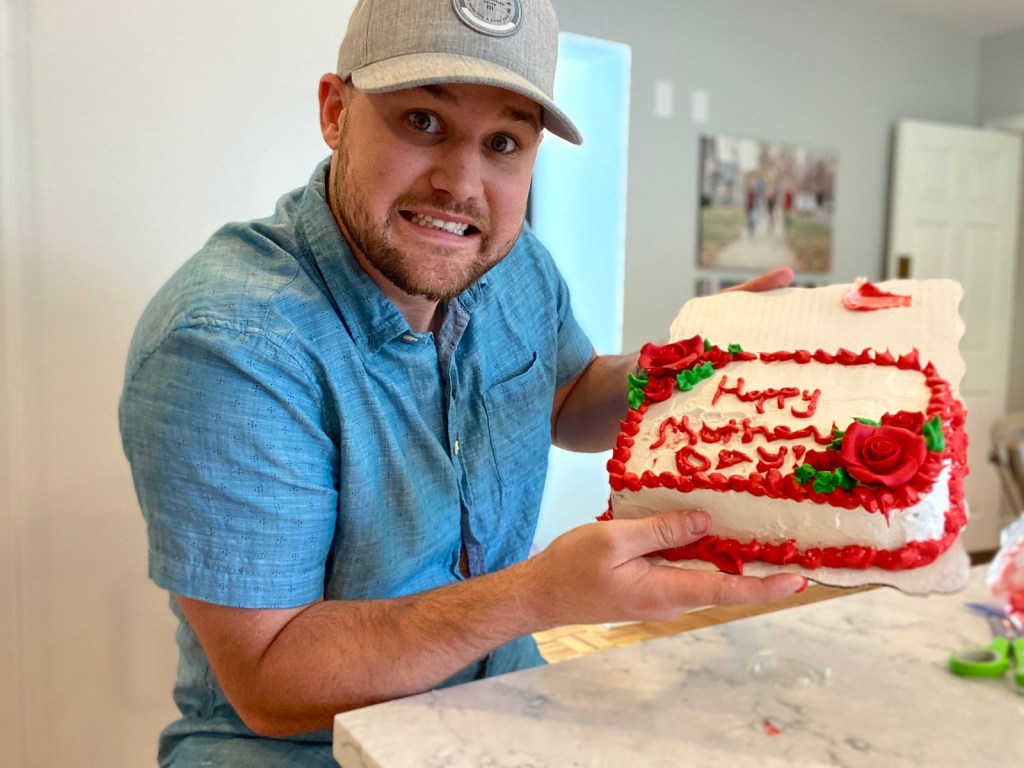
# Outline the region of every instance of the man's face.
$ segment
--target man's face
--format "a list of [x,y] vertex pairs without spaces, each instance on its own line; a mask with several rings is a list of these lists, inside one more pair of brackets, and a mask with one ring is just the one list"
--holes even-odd
[[332,204],[336,218],[364,268],[391,294],[391,285],[407,295],[438,302],[459,295],[510,252],[523,224],[534,161],[541,137],[540,107],[532,100],[505,90],[476,84],[448,84],[371,95],[347,88],[339,143],[334,158]]

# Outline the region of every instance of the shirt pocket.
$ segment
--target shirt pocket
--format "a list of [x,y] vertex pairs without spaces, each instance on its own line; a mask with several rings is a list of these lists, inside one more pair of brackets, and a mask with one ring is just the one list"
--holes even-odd
[[488,388],[483,396],[491,446],[499,480],[504,489],[516,489],[541,486],[546,473],[547,459],[550,446],[550,424],[553,395],[552,384],[535,353],[524,370]]

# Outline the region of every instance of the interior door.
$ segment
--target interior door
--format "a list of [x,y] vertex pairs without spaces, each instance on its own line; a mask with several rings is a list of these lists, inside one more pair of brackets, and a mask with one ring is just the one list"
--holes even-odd
[[997,546],[1002,499],[998,478],[988,459],[991,422],[1006,411],[1014,302],[1013,290],[1018,246],[1021,140],[1018,136],[990,130],[915,121],[901,121],[896,128],[887,268],[887,277],[951,278],[959,281],[965,290],[960,312],[967,328],[959,346],[967,367],[960,389],[968,410],[969,460],[971,471],[965,484],[971,519],[963,537],[968,551],[992,550]]

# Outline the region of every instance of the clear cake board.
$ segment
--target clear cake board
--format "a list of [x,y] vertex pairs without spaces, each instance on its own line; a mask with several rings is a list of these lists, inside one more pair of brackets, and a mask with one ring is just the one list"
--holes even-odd
[[[670,342],[698,335],[720,346],[736,344],[751,352],[820,348],[832,352],[842,348],[858,352],[867,348],[901,354],[917,347],[922,363],[932,362],[956,395],[966,367],[958,345],[965,329],[958,310],[963,288],[953,280],[893,280],[876,284],[884,291],[911,296],[911,306],[855,312],[844,307],[843,298],[854,286],[847,283],[814,288],[787,288],[760,293],[734,291],[691,300],[684,305],[671,326]],[[965,586],[971,564],[960,539],[931,565],[909,571],[891,571],[875,568],[856,570],[820,568],[811,570],[756,562],[744,564],[744,574],[763,575],[782,571],[797,572],[816,582],[833,586],[889,585],[911,594],[958,591]],[[690,568],[699,560],[672,564]]]

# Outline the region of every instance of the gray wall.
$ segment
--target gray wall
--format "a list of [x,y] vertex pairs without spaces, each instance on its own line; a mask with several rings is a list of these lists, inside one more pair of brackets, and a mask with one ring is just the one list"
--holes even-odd
[[[987,38],[980,44],[979,101],[979,119],[983,122],[1009,117],[1019,117],[1014,122],[1018,130],[1024,131],[1024,28],[1016,31]],[[1014,320],[1012,355],[1010,368],[1009,411],[1024,411],[1024,307],[1019,298]],[[1024,296],[1024,235],[1022,238],[1015,293],[1018,297]],[[1024,221],[1024,199],[1022,199],[1022,221]]]
[[986,38],[980,44],[980,66],[978,107],[980,120],[985,120],[1013,115],[1024,115],[1024,28],[1015,31]]
[[[624,332],[626,350],[663,337],[680,306],[693,295],[696,268],[698,137],[705,132],[827,149],[838,153],[832,270],[828,281],[847,281],[861,275],[876,279],[882,277],[887,223],[887,191],[892,122],[904,118],[977,124],[978,42],[966,33],[914,19],[868,3],[843,0],[774,0],[758,3],[741,0],[675,0],[671,2],[604,0],[553,0],[564,30],[628,43],[633,52]],[[671,80],[675,89],[675,116],[668,119],[654,116],[654,81]],[[690,92],[701,88],[710,94],[710,121],[700,126],[690,120]]]

